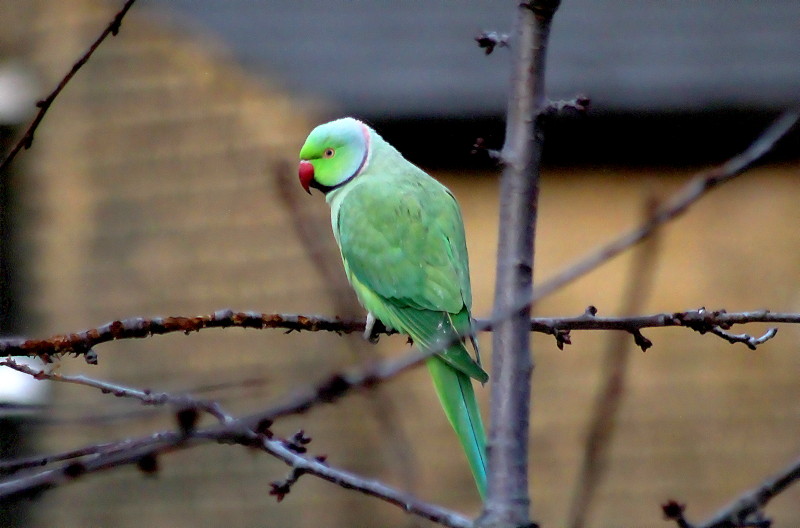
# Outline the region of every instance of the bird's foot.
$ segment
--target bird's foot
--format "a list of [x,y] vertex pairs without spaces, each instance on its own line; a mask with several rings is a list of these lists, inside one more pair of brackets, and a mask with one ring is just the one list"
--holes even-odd
[[365,330],[363,335],[364,339],[374,344],[379,342],[380,335],[383,333],[391,333],[392,329],[385,325],[370,312],[368,312],[365,326]]
[[374,344],[379,341],[379,335],[375,331],[376,318],[374,316],[370,311],[367,314],[364,334],[363,335],[364,339]]

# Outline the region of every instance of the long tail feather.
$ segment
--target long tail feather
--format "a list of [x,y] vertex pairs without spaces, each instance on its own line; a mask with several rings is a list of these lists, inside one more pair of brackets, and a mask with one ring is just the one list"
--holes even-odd
[[435,355],[426,361],[442,406],[461,443],[467,458],[481,498],[485,498],[487,466],[486,455],[486,435],[474,392],[471,379],[466,375],[453,368]]

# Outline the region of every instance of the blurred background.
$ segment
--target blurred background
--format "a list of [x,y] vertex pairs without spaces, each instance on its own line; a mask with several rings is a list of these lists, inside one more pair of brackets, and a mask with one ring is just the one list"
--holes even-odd
[[[497,169],[471,147],[479,136],[489,148],[501,148],[511,53],[503,48],[486,57],[472,39],[486,29],[512,34],[515,2],[269,1],[139,0],[125,19],[119,36],[107,40],[56,101],[27,150],[0,177],[0,331],[39,337],[93,327],[120,317],[206,314],[221,308],[363,317],[344,278],[323,198],[305,195],[296,180],[297,152],[312,126],[348,114],[366,120],[407,156],[452,188],[462,206],[468,235],[476,316],[486,316],[491,308],[497,226]],[[567,0],[556,15],[549,58],[548,91],[554,99],[585,93],[594,101],[587,116],[558,116],[548,130],[537,240],[536,281],[543,281],[583,254],[641,220],[644,202],[666,197],[694,173],[740,153],[782,109],[798,104],[800,82],[800,2],[783,0],[754,3]],[[671,498],[688,503],[690,518],[703,518],[796,457],[800,446],[800,329],[787,326],[757,352],[683,329],[644,331],[655,343],[647,353],[632,351],[608,467],[586,522],[594,528],[661,524],[660,504]],[[280,505],[268,494],[269,482],[283,479],[289,468],[261,454],[230,446],[207,446],[163,457],[153,479],[130,467],[87,477],[32,500],[0,507],[1,526],[72,527],[428,526],[386,504],[305,476]],[[635,294],[641,312],[708,309],[800,311],[800,184],[800,139],[795,131],[755,170],[714,192],[639,251],[650,252],[649,283]],[[124,384],[215,399],[236,413],[262,409],[284,393],[344,368],[408,350],[403,337],[384,337],[376,348],[354,337],[231,329],[107,344],[98,348],[99,366],[64,359],[60,369]],[[313,438],[309,452],[328,455],[328,461],[473,516],[481,509],[470,475],[423,368],[375,390],[276,424],[275,432],[288,436],[301,427]],[[560,352],[553,339],[536,335],[531,457],[533,516],[545,527],[565,524],[576,489],[591,409],[611,350],[632,346],[630,338],[616,344],[610,332],[574,332],[571,346]],[[5,153],[32,119],[33,102],[49,92],[123,4],[103,0],[0,0],[0,140]],[[114,399],[84,387],[41,384],[10,390],[19,381],[0,371],[0,448],[3,456],[57,452],[175,427],[170,411]],[[604,316],[623,312],[634,254],[628,252],[536,305],[537,315],[575,315],[594,304]],[[800,490],[795,488],[776,498],[767,510],[782,527],[800,523]],[[489,366],[491,336],[480,336]],[[477,392],[488,410],[488,388]]]

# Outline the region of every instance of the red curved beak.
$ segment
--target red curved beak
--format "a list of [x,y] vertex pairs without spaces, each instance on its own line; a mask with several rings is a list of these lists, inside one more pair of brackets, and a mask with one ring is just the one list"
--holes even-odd
[[305,191],[309,194],[311,194],[310,190],[310,186],[314,178],[314,166],[308,161],[304,160],[300,162],[298,171],[299,177],[300,182]]

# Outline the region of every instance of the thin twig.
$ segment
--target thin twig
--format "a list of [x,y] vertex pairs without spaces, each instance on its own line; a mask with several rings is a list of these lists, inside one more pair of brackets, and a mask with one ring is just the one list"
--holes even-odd
[[[100,448],[96,445],[82,448],[91,454],[57,467],[33,472],[27,472],[0,482],[0,499],[54,488],[71,482],[81,476],[126,465],[136,464],[141,458],[156,452],[163,453],[178,446],[186,448],[199,442],[194,438],[187,440],[186,435],[175,431],[162,431],[134,439],[128,439]],[[52,461],[58,457],[52,456],[42,460]]]
[[[268,429],[274,418],[293,412],[303,412],[309,406],[296,400],[293,411],[286,405],[267,410],[259,414],[237,419],[229,418],[219,425],[202,429],[183,429],[179,432],[163,431],[147,436],[99,446],[89,446],[77,451],[9,463],[0,469],[13,471],[51,464],[56,461],[73,460],[68,464],[27,473],[0,482],[0,498],[53,488],[73,481],[84,475],[135,463],[145,472],[142,461],[147,460],[146,468],[157,468],[157,457],[167,453],[213,442],[225,444],[237,444],[249,447],[258,447],[287,463],[295,470],[314,475],[348,489],[353,489],[401,507],[405,511],[452,528],[470,528],[472,521],[456,513],[425,502],[373,479],[367,479],[347,471],[329,466],[323,457],[304,456],[291,442],[271,438]],[[357,376],[353,379],[364,386],[401,372],[403,367],[378,369],[379,373]],[[332,390],[332,383],[325,383],[306,393],[317,392],[308,402],[329,401],[324,398],[318,399],[319,393]],[[306,444],[309,440],[301,433],[301,443]],[[137,389],[127,389],[130,395]],[[174,400],[181,397],[175,396],[166,399]],[[225,417],[231,416],[220,409]]]
[[733,334],[715,326],[710,329],[709,332],[731,343],[742,343],[752,350],[756,350],[758,346],[771,339],[777,334],[777,328],[770,328],[761,337],[755,337],[748,334]]
[[410,495],[390,487],[377,480],[367,479],[341,469],[331,468],[326,462],[322,462],[315,458],[297,454],[288,449],[282,443],[262,437],[262,446],[265,451],[282,460],[293,468],[318,477],[348,489],[353,489],[365,494],[375,497],[395,505],[407,512],[448,527],[457,528],[469,528],[473,527],[473,522],[459,514],[420,500]]
[[797,458],[778,473],[769,478],[753,489],[746,492],[706,521],[700,524],[698,528],[733,528],[743,525],[744,521],[758,516],[762,508],[772,499],[800,479],[800,458]]
[[158,392],[133,388],[88,377],[83,375],[71,376],[63,375],[57,372],[49,372],[43,369],[35,369],[26,364],[15,362],[11,357],[0,361],[0,366],[5,366],[22,373],[28,374],[38,380],[47,380],[80,385],[95,388],[106,394],[111,394],[117,397],[137,399],[146,405],[161,405],[170,404],[178,409],[190,408],[203,411],[213,416],[223,423],[233,420],[230,416],[223,412],[217,403],[203,400],[198,400],[187,395],[176,395],[164,392]]
[[775,313],[765,310],[746,312],[729,313],[723,310],[711,311],[702,308],[685,312],[663,313],[625,317],[597,317],[592,310],[579,316],[563,318],[531,318],[531,330],[546,333],[555,336],[559,345],[565,342],[570,343],[569,332],[573,330],[621,330],[631,333],[640,347],[646,350],[652,344],[639,332],[644,328],[685,327],[702,334],[709,333],[716,335],[731,343],[742,343],[753,349],[774,337],[777,333],[777,328],[770,328],[763,335],[756,337],[745,334],[734,335],[725,331],[734,325],[752,323],[800,323],[800,313]]
[[23,135],[0,163],[0,173],[8,166],[16,156],[20,150],[30,148],[34,139],[34,133],[52,104],[61,92],[75,75],[88,61],[94,52],[109,35],[116,36],[120,30],[122,20],[136,0],[127,0],[108,25],[62,79],[49,95],[35,104],[39,110]]
[[132,440],[121,440],[123,441],[110,442],[93,445],[58,453],[46,455],[37,455],[21,458],[0,460],[0,475],[7,475],[25,469],[37,468],[55,464],[56,463],[88,456],[119,449],[121,445],[126,445],[132,442]]

